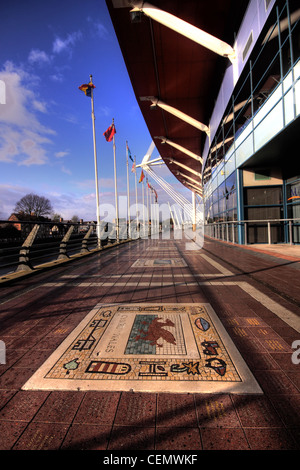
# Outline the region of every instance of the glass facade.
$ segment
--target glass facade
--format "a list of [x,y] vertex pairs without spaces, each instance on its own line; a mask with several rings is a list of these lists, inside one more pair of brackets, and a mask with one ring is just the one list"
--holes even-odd
[[287,209],[287,217],[294,220],[292,231],[292,239],[293,243],[300,243],[300,176],[296,176],[286,182],[286,187]]
[[205,208],[206,208],[205,212],[207,216],[207,220],[208,222],[232,220],[236,220],[236,209],[237,205],[236,192],[236,173],[234,172],[215,189],[210,197],[206,199]]
[[[216,225],[207,229],[206,234],[220,238],[226,229],[226,240],[243,243],[277,243],[291,241],[291,230],[293,243],[300,243],[300,225],[297,220],[293,220],[292,231],[287,220],[300,218],[300,177],[291,175],[293,168],[289,162],[289,181],[286,175],[287,163],[284,144],[281,155],[277,147],[265,150],[271,141],[300,119],[300,25],[298,0],[283,0],[275,3],[264,29],[255,45],[239,80],[211,144],[203,172],[205,214],[206,224]],[[244,185],[240,177],[251,158],[259,153],[256,163],[258,170],[253,167],[254,177],[253,185]],[[280,154],[275,162],[282,174],[282,180],[274,183],[271,176],[273,162],[268,153]],[[259,163],[265,158],[269,166],[260,171]],[[235,223],[226,228],[226,221]]]
[[244,188],[244,218],[250,222],[247,225],[247,243],[268,243],[268,226],[264,223],[256,222],[261,221],[272,220],[272,225],[270,226],[271,238],[273,243],[284,243],[284,223],[280,220],[284,218],[283,203],[283,190],[282,186],[270,186],[266,187],[250,187]]

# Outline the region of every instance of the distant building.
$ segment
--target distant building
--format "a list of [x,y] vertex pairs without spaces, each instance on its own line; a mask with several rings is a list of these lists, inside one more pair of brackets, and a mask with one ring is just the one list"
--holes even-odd
[[[29,214],[12,213],[8,219],[9,222],[16,222],[11,225],[21,232],[22,236],[27,236],[30,232],[34,225],[34,223],[45,222],[51,222],[51,219],[41,216],[37,216],[33,214],[27,215]],[[49,236],[51,229],[51,224],[42,224],[41,229],[40,227],[38,236]]]

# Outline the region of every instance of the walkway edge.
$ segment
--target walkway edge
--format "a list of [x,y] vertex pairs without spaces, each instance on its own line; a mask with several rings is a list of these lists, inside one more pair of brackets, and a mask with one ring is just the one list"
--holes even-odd
[[6,285],[17,280],[44,272],[45,271],[61,266],[76,260],[81,259],[94,254],[99,253],[105,250],[117,247],[124,244],[129,242],[136,241],[136,239],[130,239],[128,240],[120,241],[119,243],[115,243],[107,245],[103,247],[94,249],[88,252],[75,254],[66,259],[57,260],[39,265],[35,266],[32,271],[20,271],[5,275],[0,278],[0,285]]

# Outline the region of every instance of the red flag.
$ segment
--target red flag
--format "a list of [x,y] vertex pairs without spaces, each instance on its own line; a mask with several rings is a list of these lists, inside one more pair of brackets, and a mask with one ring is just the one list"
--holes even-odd
[[142,169],[139,181],[140,184],[142,182],[145,176],[144,175],[143,171]]
[[102,134],[104,135],[107,142],[108,142],[112,141],[113,137],[116,133],[116,130],[114,124],[113,124]]
[[85,95],[91,97],[91,90],[95,88],[95,87],[92,82],[87,83],[89,84],[83,84],[79,87],[78,88],[82,91],[84,91]]

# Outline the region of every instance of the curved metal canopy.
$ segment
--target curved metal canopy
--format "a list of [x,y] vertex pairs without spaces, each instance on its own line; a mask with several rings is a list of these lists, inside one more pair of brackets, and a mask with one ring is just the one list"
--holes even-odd
[[[234,51],[231,46],[245,12],[248,2],[237,0],[164,0],[154,0],[150,3],[135,0],[106,0],[107,5],[136,98],[150,133],[162,158],[175,177],[191,190],[191,176],[193,180],[193,188],[202,188],[202,153],[205,140],[209,135],[209,121],[225,70],[234,60]],[[195,33],[196,39],[190,36]]]

